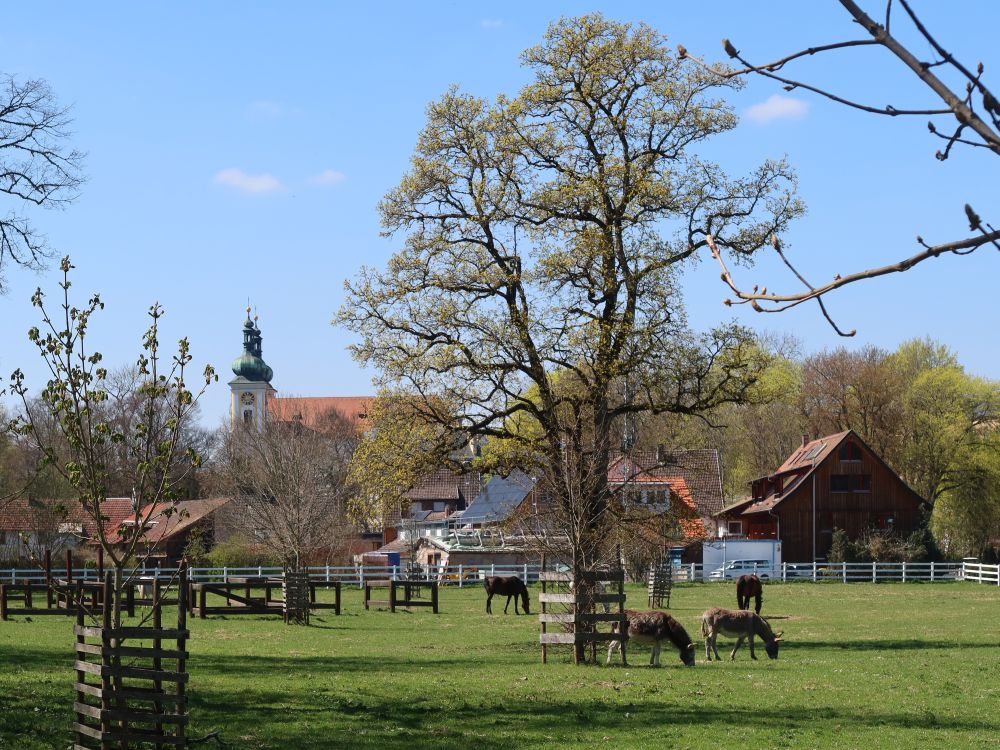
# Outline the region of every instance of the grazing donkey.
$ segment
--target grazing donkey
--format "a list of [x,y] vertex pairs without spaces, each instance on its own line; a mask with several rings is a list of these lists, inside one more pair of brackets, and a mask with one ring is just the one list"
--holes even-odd
[[774,634],[768,623],[757,613],[746,610],[735,611],[718,608],[712,608],[702,615],[702,634],[705,638],[706,659],[711,662],[713,651],[716,659],[721,660],[716,645],[716,638],[720,634],[738,639],[730,657],[734,660],[737,651],[745,639],[749,639],[749,646],[752,659],[756,660],[754,649],[754,637],[759,636],[764,642],[767,655],[772,659],[777,659],[781,632]]
[[525,614],[530,614],[529,607],[529,597],[527,587],[521,579],[515,576],[506,577],[494,576],[486,576],[483,581],[487,593],[486,612],[492,615],[491,602],[494,595],[508,596],[504,611],[506,615],[512,597],[515,604],[515,614],[519,614],[517,597],[520,597]]
[[756,575],[746,574],[739,577],[736,588],[737,592],[738,608],[742,610],[748,610],[751,596],[755,599],[755,612],[759,615],[762,605],[763,584]]
[[[653,644],[649,666],[659,667],[661,646],[664,639],[669,639],[678,650],[681,659],[686,666],[695,666],[695,645],[679,622],[667,613],[656,611],[646,611],[624,610],[628,623],[628,631],[625,636],[626,640]],[[622,640],[620,639],[609,644],[607,664],[611,663],[613,653],[616,649],[621,652],[623,665],[627,666],[625,653],[622,649]],[[612,632],[618,633],[620,623],[616,621],[612,625]]]

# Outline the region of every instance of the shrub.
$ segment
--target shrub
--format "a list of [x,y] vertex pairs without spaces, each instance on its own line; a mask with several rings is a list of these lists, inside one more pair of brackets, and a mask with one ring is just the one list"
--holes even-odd
[[272,566],[281,565],[279,561],[256,545],[243,537],[233,536],[217,544],[205,557],[208,564],[214,567],[239,567]]

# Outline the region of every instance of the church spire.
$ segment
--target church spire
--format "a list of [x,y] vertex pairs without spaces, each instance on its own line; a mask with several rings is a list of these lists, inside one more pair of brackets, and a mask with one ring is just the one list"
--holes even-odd
[[246,309],[247,318],[243,326],[243,353],[233,362],[232,369],[235,375],[254,382],[270,382],[273,376],[273,371],[264,361],[262,357],[262,337],[261,332],[256,322],[256,315],[252,321],[250,317],[251,309],[249,305]]

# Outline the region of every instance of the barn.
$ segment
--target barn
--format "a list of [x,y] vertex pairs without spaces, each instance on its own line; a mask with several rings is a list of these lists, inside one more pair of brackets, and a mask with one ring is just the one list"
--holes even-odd
[[726,533],[751,539],[778,539],[782,541],[784,559],[790,562],[824,560],[831,545],[834,528],[844,529],[852,541],[871,529],[891,531],[906,537],[921,525],[924,501],[852,430],[812,440],[804,435],[802,443],[774,473],[751,481],[751,496],[726,508],[719,515]]

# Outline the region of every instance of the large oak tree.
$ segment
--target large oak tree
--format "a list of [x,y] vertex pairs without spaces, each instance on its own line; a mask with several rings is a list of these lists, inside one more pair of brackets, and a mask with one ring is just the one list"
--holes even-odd
[[[535,77],[514,96],[489,101],[453,89],[429,106],[409,171],[379,205],[386,234],[406,239],[383,271],[367,268],[352,282],[338,320],[361,335],[354,355],[379,371],[381,383],[425,400],[428,420],[447,414],[451,430],[522,442],[538,457],[558,503],[571,504],[582,535],[574,544],[574,567],[592,566],[601,551],[601,519],[608,504],[607,471],[616,423],[629,414],[671,412],[696,414],[722,403],[743,400],[762,366],[748,332],[731,324],[698,336],[687,326],[681,293],[682,273],[707,247],[709,234],[722,251],[744,263],[803,210],[794,193],[794,176],[784,161],[767,161],[745,178],[732,178],[694,153],[699,143],[735,127],[737,119],[721,97],[740,83],[669,53],[665,38],[646,25],[629,25],[592,15],[552,23],[541,43],[521,56]],[[531,420],[538,429],[510,429]]]

